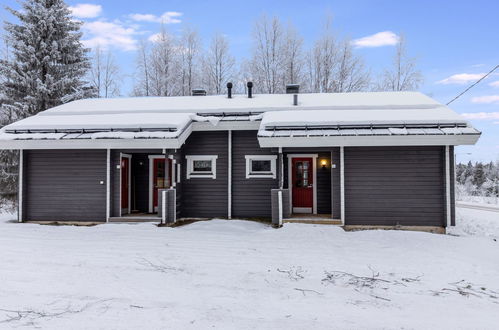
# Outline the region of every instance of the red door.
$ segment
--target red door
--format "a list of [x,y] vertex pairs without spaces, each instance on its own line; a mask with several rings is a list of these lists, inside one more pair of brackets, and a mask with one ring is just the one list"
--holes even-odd
[[165,162],[165,158],[155,158],[153,164],[153,207],[155,212],[157,210],[158,202],[158,189],[170,188],[171,184],[171,160],[169,159]]
[[129,178],[129,158],[126,157],[122,157],[121,160],[121,208],[124,209],[129,209],[129,183],[130,185]]
[[313,213],[313,158],[292,158],[292,195],[293,213]]

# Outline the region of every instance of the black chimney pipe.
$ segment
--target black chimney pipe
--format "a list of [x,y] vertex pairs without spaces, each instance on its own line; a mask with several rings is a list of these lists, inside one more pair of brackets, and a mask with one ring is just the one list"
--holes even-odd
[[252,90],[253,84],[250,80],[248,83],[247,81],[248,93],[248,98],[252,98]]
[[228,82],[227,85],[228,93],[228,97],[229,99],[232,98],[232,90],[233,84],[230,82]]

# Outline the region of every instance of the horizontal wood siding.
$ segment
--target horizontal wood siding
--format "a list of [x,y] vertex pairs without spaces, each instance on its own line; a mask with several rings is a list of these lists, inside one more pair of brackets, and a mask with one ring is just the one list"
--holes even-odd
[[403,225],[442,226],[445,222],[444,155],[443,147],[345,147],[345,216],[347,225]]
[[35,221],[106,221],[106,150],[30,150],[25,152],[26,171],[24,177],[27,187],[24,201],[26,214],[24,219]]
[[[210,132],[192,132],[182,148],[183,159],[182,160],[182,205],[181,216],[188,218],[201,218],[224,217],[228,217],[228,190],[227,186],[228,180],[228,131],[212,131]],[[185,157],[191,155],[217,155],[216,168],[216,179],[208,178],[195,178],[187,179],[186,173],[187,167],[187,163]]]
[[[276,179],[268,178],[254,178],[246,179],[246,155],[279,155],[269,149],[264,149],[260,148],[257,138],[257,131],[232,131],[232,216],[245,218],[256,217],[271,218],[271,189],[278,189],[279,181],[279,173],[276,173]],[[276,161],[276,169],[279,168],[278,159]]]

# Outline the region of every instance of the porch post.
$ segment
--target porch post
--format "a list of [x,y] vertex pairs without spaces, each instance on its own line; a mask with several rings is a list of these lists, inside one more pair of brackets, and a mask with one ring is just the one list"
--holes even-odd
[[228,208],[227,212],[228,216],[228,220],[232,218],[232,131],[228,129]]
[[109,148],[105,151],[107,151],[106,170],[106,222],[108,222],[110,217],[110,150]]
[[450,164],[449,149],[449,145],[446,145],[445,148],[445,180],[446,202],[446,226],[449,227],[451,226],[451,205],[450,186],[451,182],[450,181]]
[[283,189],[284,177],[284,173],[283,158],[282,147],[279,147],[279,151],[278,149],[279,155],[279,189]]
[[18,181],[18,185],[19,183],[18,190],[18,222],[22,222],[23,220],[23,153],[24,153],[23,149],[19,149],[19,160]]
[[341,219],[342,225],[345,225],[345,198],[344,193],[345,195],[344,180],[344,148],[342,145],[340,148],[340,191],[341,211]]

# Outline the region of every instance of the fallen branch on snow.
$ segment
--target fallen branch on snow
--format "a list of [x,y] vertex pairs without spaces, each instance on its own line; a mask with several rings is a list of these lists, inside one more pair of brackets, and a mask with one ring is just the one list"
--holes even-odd
[[318,294],[316,295],[321,295],[323,294],[319,292],[314,290],[308,289],[293,288],[295,289],[293,290],[301,291],[304,296],[306,296],[306,292],[312,292]]
[[142,258],[140,262],[137,262],[140,264],[148,267],[155,271],[164,272],[162,273],[177,272],[181,272],[185,269],[173,267],[165,264],[160,264],[154,263],[148,260],[149,259]]
[[278,268],[277,269],[278,272],[284,273],[288,274],[288,277],[292,280],[297,281],[304,278],[303,274],[307,272],[301,268],[303,267],[299,266],[297,267],[291,267],[291,269],[287,270],[282,270]]

